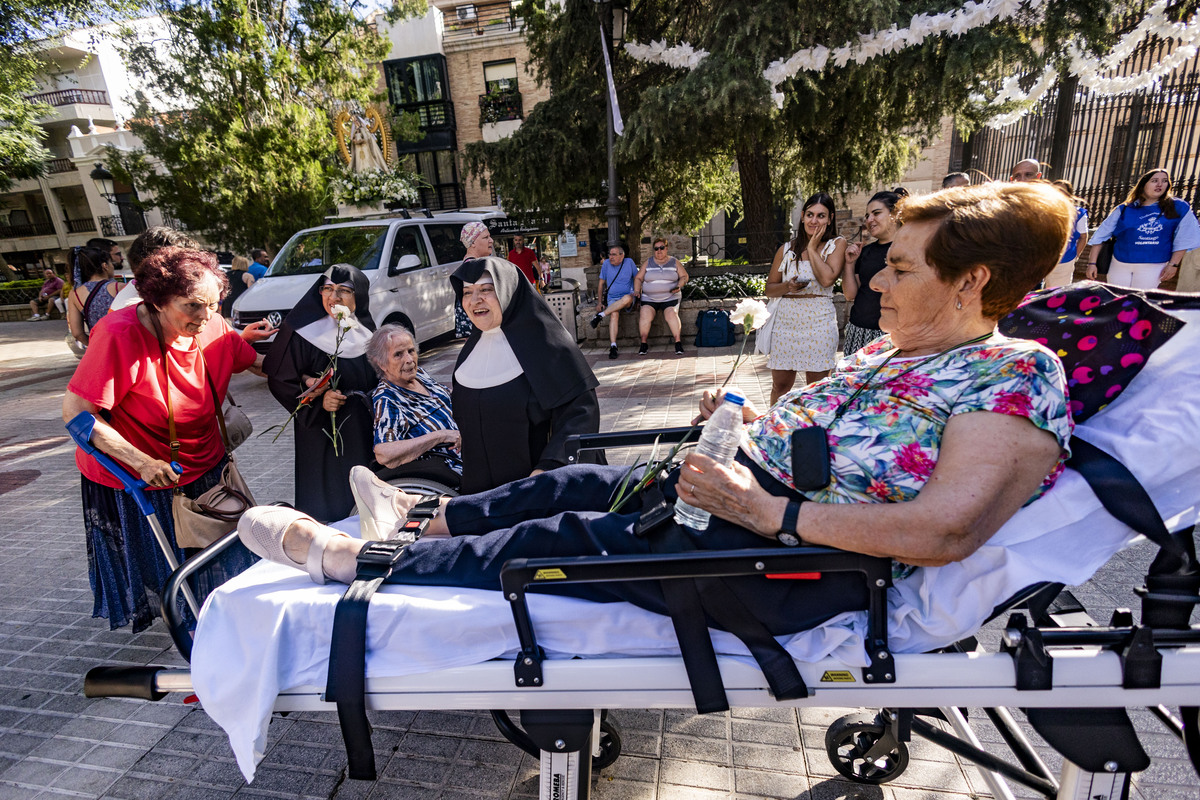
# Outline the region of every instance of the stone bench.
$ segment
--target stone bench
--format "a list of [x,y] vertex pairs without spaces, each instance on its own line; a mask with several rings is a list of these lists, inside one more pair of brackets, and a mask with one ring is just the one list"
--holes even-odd
[[[0,305],[0,322],[24,321],[28,321],[32,314],[30,307],[28,303],[16,304]],[[62,318],[52,303],[50,311],[51,318]]]
[[[693,345],[697,332],[697,319],[700,312],[710,309],[721,309],[732,311],[740,299],[728,298],[717,300],[684,300],[679,311],[682,327],[681,341],[687,346]],[[596,312],[596,306],[592,304],[578,306],[576,328],[581,339],[581,348],[604,347],[609,340],[608,320],[603,321],[596,329],[591,328],[590,321]],[[624,310],[621,314],[617,343],[620,347],[635,346],[640,340],[637,321],[638,313]],[[672,338],[661,312],[655,314],[648,339],[649,344],[670,344]],[[839,332],[844,328],[847,314],[847,304],[843,295],[838,294],[833,298],[838,320]]]

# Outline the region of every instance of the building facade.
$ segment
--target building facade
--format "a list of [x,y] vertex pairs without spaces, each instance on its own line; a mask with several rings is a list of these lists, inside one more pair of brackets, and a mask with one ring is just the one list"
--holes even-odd
[[[105,237],[125,245],[149,226],[165,223],[158,211],[142,212],[132,204],[139,198],[134,187],[117,182],[106,198],[91,175],[110,145],[121,150],[140,149],[140,142],[125,126],[132,113],[131,96],[142,87],[126,69],[116,47],[115,30],[92,29],[73,32],[46,43],[38,55],[44,66],[35,98],[50,106],[50,112],[39,121],[48,135],[44,143],[50,154],[45,176],[18,182],[0,196],[0,253],[19,277],[37,277],[46,266],[64,274],[70,250],[94,237]],[[152,36],[157,29],[153,20],[142,29]]]

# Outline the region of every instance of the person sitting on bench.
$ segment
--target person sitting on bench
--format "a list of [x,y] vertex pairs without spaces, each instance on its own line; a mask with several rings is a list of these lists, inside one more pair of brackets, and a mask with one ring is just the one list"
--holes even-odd
[[[1072,429],[1062,365],[1050,351],[1034,341],[1008,339],[995,326],[1057,264],[1075,209],[1061,193],[1046,185],[994,183],[904,199],[897,210],[904,223],[871,286],[881,293],[881,328],[889,334],[843,360],[830,378],[784,395],[767,413],[744,409],[745,435],[737,458],[728,468],[694,452],[659,484],[663,495],[712,512],[712,522],[703,532],[669,524],[644,537],[634,534],[649,493],[614,513],[609,498],[626,474],[622,467],[578,465],[524,478],[476,495],[446,500],[422,537],[399,553],[387,582],[498,589],[500,568],[510,559],[795,546],[801,542],[891,558],[896,585],[919,580],[921,568],[962,560],[984,544],[1013,513],[1048,490],[1062,471]],[[259,506],[243,516],[238,531],[249,548],[267,559],[306,570],[315,581],[352,582],[363,544],[289,508]],[[830,573],[819,581],[728,578],[726,585],[775,637],[808,629],[841,612],[864,607],[865,591],[856,575]],[[657,613],[669,613],[660,581],[536,585],[533,589],[599,601],[625,600]],[[378,528],[398,530],[418,498],[388,489],[378,490],[366,504]],[[700,413],[707,418],[721,400],[721,392],[704,392]],[[816,462],[793,444],[827,445],[824,461]]]

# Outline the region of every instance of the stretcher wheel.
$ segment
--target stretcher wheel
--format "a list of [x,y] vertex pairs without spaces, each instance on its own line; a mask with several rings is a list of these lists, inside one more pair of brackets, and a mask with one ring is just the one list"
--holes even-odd
[[621,754],[622,742],[620,729],[616,722],[607,717],[601,720],[599,743],[600,754],[593,756],[592,763],[593,773],[614,763]]
[[909,761],[908,748],[903,742],[894,741],[892,747],[881,753],[870,753],[887,733],[886,725],[876,715],[865,713],[855,713],[844,716],[830,726],[826,734],[826,751],[831,764],[839,774],[856,782],[876,785],[886,783],[899,777],[905,770]]

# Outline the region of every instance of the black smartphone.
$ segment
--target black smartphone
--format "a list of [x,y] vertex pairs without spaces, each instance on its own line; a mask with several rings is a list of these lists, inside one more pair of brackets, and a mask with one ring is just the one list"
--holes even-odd
[[792,457],[792,473],[794,487],[800,491],[818,490],[827,487],[831,479],[831,469],[827,435],[825,429],[819,426],[796,429],[791,435]]

